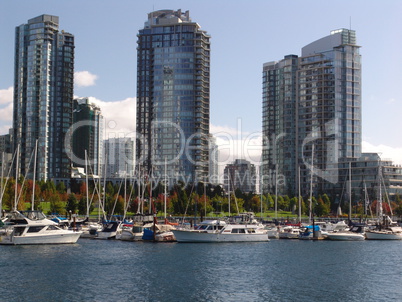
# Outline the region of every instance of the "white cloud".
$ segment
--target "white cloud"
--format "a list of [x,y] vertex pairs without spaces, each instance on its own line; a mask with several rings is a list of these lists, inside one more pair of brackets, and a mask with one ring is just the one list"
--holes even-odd
[[381,145],[374,145],[366,141],[362,141],[362,151],[368,153],[379,153],[380,157],[384,160],[392,160],[394,164],[401,165],[402,163],[402,147],[392,147],[380,144]]
[[101,109],[102,114],[104,118],[105,127],[106,135],[105,139],[111,137],[120,137],[133,136],[135,131],[136,119],[136,98],[127,98],[121,101],[106,102],[93,97],[89,97],[90,102],[97,104]]
[[10,129],[12,124],[13,110],[13,87],[10,87],[6,89],[0,89],[0,135],[7,134],[9,133],[9,127]]
[[[12,121],[13,115],[13,104],[12,102],[7,105],[3,107],[0,108],[0,118],[1,124],[4,124],[6,122],[10,122],[10,125]],[[7,127],[11,127],[11,125],[10,126]]]
[[219,154],[219,169],[221,174],[226,165],[232,163],[236,159],[244,159],[257,166],[260,164],[261,153],[262,149],[262,132],[257,132],[251,133],[242,131],[240,125],[237,129],[225,126],[211,125],[210,129],[212,134],[216,138],[216,142],[218,146]]
[[13,87],[9,87],[8,89],[0,89],[0,104],[5,104],[12,103],[13,101]]
[[97,75],[92,74],[88,71],[78,71],[74,73],[74,84],[78,87],[83,87],[94,86],[95,84],[95,82],[98,77]]

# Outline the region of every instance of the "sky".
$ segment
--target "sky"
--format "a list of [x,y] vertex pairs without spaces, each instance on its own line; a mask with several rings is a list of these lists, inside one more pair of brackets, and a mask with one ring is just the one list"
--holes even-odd
[[168,9],[190,11],[190,18],[211,36],[211,126],[210,131],[217,135],[221,153],[221,163],[227,163],[236,158],[252,159],[257,162],[260,155],[262,122],[262,67],[265,62],[282,60],[285,55],[292,54],[301,55],[301,47],[330,34],[333,29],[346,28],[355,30],[362,57],[362,108],[363,152],[379,152],[383,159],[392,159],[395,164],[402,164],[402,138],[399,132],[402,128],[402,17],[402,1],[339,0],[335,1],[309,0],[300,1],[240,0],[169,1],[105,0],[0,0],[0,134],[6,134],[12,123],[12,101],[15,27],[25,23],[30,19],[43,14],[59,15],[59,29],[75,35],[75,84],[74,95],[78,97],[89,97],[102,108],[108,137],[123,136],[135,132],[136,60],[136,35],[147,19],[147,14],[154,10]]

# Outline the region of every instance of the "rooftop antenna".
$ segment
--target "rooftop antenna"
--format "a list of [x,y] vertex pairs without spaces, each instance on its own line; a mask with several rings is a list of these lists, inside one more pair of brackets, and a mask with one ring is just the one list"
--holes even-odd
[[352,30],[352,17],[350,15],[350,30]]

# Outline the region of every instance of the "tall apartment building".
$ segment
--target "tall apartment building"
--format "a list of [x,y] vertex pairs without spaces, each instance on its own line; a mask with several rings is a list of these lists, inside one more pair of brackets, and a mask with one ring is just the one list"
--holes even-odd
[[243,193],[256,192],[256,180],[257,182],[256,174],[256,170],[255,165],[246,160],[240,159],[236,159],[233,163],[225,166],[224,173],[225,190],[232,192],[239,188]]
[[141,163],[148,174],[163,175],[166,160],[168,174],[171,184],[181,180],[185,182],[194,182],[203,181],[208,175],[208,166],[209,162],[208,151],[209,146],[210,98],[210,37],[197,23],[192,21],[188,11],[160,10],[149,13],[144,28],[139,30],[138,36],[137,59],[137,132],[142,136],[137,138],[136,147],[137,160]]
[[380,187],[381,185],[382,197],[384,202],[390,199],[394,199],[396,195],[402,196],[402,167],[394,164],[390,159],[382,159],[378,153],[363,153],[357,160],[349,162],[342,162],[338,165],[340,181],[336,185],[332,185],[328,190],[333,190],[335,199],[342,203],[348,203],[351,197],[353,206],[359,203],[364,204],[365,200],[370,203],[379,198]]
[[277,177],[270,177],[268,182],[264,182],[264,190],[274,192],[276,183],[278,194],[297,195],[300,180],[302,195],[307,196],[311,190],[314,195],[321,193],[332,184],[339,182],[338,163],[355,160],[361,156],[361,57],[356,40],[355,31],[346,29],[331,31],[331,34],[303,47],[301,57],[294,55],[285,56],[282,61],[265,63],[263,67],[263,162],[262,169],[265,175],[277,175]]
[[104,156],[103,165],[105,165],[106,178],[121,178],[133,176],[135,171],[134,162],[134,140],[128,136],[123,138],[110,138],[104,141]]
[[[83,167],[87,166],[90,174],[101,176],[102,174],[101,169],[103,146],[103,118],[100,107],[93,103],[90,103],[87,97],[74,99],[73,123],[74,133],[73,131],[72,150],[74,155],[72,158],[74,167]],[[85,152],[86,154],[87,163],[85,163]]]
[[10,134],[0,135],[0,165],[1,173],[4,177],[8,175],[9,175],[12,162],[11,144],[12,130],[12,129],[10,129]]
[[4,135],[0,135],[0,153],[11,153],[11,136],[10,134],[6,134]]
[[37,168],[37,179],[65,179],[70,178],[71,170],[71,161],[64,148],[64,139],[65,135],[72,124],[74,64],[74,35],[59,30],[59,16],[42,15],[27,21],[29,22],[16,27],[15,36],[14,98],[13,117],[13,149],[16,150],[19,146],[19,172],[24,175],[28,171],[32,177],[33,165],[30,159],[38,142]]
[[219,170],[219,151],[218,146],[216,142],[216,138],[211,135],[210,134],[209,149],[209,174],[208,183],[215,185],[219,184],[220,183]]

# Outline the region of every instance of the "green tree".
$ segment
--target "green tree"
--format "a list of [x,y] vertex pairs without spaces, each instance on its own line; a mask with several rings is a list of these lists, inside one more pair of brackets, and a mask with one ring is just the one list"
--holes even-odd
[[63,181],[61,181],[57,184],[56,188],[57,192],[61,193],[61,194],[66,192],[66,188],[65,185]]
[[259,196],[255,195],[253,195],[250,200],[249,203],[249,208],[251,211],[256,213],[261,212],[261,201]]
[[289,202],[289,206],[290,210],[294,213],[296,213],[296,209],[298,208],[298,198],[296,197],[292,197],[294,198],[291,198]]
[[267,196],[266,203],[267,201],[267,206],[270,210],[271,209],[274,207],[274,199],[272,195],[268,194]]
[[106,186],[106,194],[108,194],[110,196],[114,196],[117,191],[115,191],[115,189],[112,183],[110,182],[108,182]]
[[322,198],[318,198],[318,199],[315,205],[314,212],[315,210],[315,215],[319,217],[326,216],[330,213],[330,206],[324,202]]
[[66,207],[66,211],[69,212],[76,213],[76,212],[78,208],[78,201],[76,195],[74,193],[70,193],[68,197]]
[[278,210],[286,210],[286,206],[284,200],[284,198],[283,197],[278,195],[277,198],[277,206]]
[[50,209],[49,214],[56,214],[60,215],[65,211],[63,202],[61,201],[60,196],[59,194],[55,193],[51,193],[48,197],[47,201],[51,202],[50,203]]

